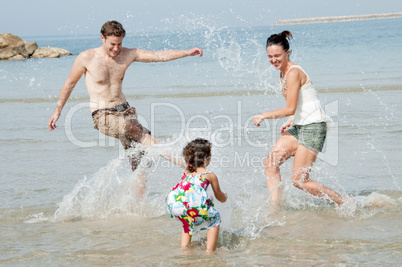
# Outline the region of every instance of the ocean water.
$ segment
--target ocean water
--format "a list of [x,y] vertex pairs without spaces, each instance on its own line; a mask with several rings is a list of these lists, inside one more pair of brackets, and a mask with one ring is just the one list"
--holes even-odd
[[[130,104],[136,107],[141,122],[164,144],[157,148],[147,149],[147,157],[140,169],[132,174],[125,153],[117,141],[98,133],[93,127],[88,104],[89,99],[82,79],[77,85],[66,106],[54,132],[47,130],[47,122],[54,110],[62,86],[78,53],[102,44],[99,36],[21,36],[27,41],[36,41],[38,45],[60,47],[71,51],[75,55],[56,59],[35,59],[0,62],[0,180],[0,264],[7,266],[111,266],[176,266],[198,264],[232,266],[308,265],[369,266],[399,266],[402,259],[402,177],[401,154],[402,120],[399,114],[402,96],[402,38],[401,19],[391,19],[338,23],[237,28],[226,27],[218,28],[210,21],[183,21],[183,32],[132,32],[124,39],[124,46],[151,50],[203,48],[206,55],[164,63],[147,64],[135,62],[126,73],[123,90]],[[258,129],[252,125],[251,119],[259,112],[281,108],[285,103],[279,91],[278,72],[270,66],[265,51],[266,37],[286,29],[293,33],[291,58],[308,72],[314,82],[323,106],[333,119],[334,125],[330,131],[325,149],[314,166],[311,178],[355,199],[354,205],[342,208],[293,188],[290,181],[292,159],[281,166],[284,194],[281,212],[272,216],[268,213],[263,161],[279,136],[279,128],[283,120],[268,121]],[[195,235],[188,252],[180,250],[181,223],[169,218],[164,198],[180,178],[182,170],[157,156],[161,153],[179,154],[187,141],[196,137],[209,138],[213,143],[213,159],[209,168],[217,174],[223,191],[230,197],[226,203],[215,203],[223,218],[217,249],[212,255],[204,254],[206,235],[203,231]],[[136,191],[138,176],[146,173],[147,185],[145,197],[140,199]]]

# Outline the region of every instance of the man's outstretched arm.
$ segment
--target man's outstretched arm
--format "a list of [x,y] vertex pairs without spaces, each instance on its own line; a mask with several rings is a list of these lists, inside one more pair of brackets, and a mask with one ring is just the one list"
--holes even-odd
[[149,51],[138,49],[132,49],[132,53],[134,53],[134,61],[145,62],[145,63],[158,62],[164,62],[173,60],[178,59],[189,56],[194,56],[198,55],[198,56],[202,57],[204,51],[200,48],[193,48],[189,50],[176,50],[154,51]]
[[48,123],[48,127],[50,131],[54,130],[56,127],[56,122],[59,118],[62,110],[73,90],[75,86],[81,77],[85,72],[85,68],[82,63],[82,55],[78,55],[76,59],[72,68],[69,76],[65,82],[61,91],[59,99],[55,110],[53,114],[50,118]]

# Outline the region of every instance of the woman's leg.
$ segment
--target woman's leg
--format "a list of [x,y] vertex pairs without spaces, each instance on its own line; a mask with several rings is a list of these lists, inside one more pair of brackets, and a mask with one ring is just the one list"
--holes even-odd
[[209,229],[208,228],[207,235],[207,240],[206,251],[210,253],[214,251],[216,243],[218,238],[219,232],[219,225],[213,228]]
[[316,159],[318,152],[314,150],[305,147],[301,145],[299,145],[296,152],[294,160],[294,164],[292,174],[292,182],[294,186],[315,196],[322,198],[328,198],[337,204],[342,205],[344,201],[342,196],[340,194],[329,188],[324,186],[317,182],[309,179],[309,174],[311,170],[312,166]]
[[269,203],[269,210],[274,213],[279,211],[282,197],[282,190],[280,186],[281,179],[280,170],[279,166],[292,156],[293,156],[298,146],[298,142],[296,138],[290,134],[286,132],[279,138],[269,154],[265,161],[265,172],[267,184],[268,191],[270,200]]

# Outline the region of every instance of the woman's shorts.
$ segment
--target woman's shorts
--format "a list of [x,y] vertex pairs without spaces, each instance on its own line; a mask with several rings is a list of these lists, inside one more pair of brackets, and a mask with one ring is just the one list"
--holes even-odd
[[310,149],[317,150],[315,151],[321,152],[323,148],[326,138],[327,130],[327,126],[325,122],[321,122],[317,123],[313,123],[305,125],[294,125],[286,131],[293,136],[298,140],[298,144]]

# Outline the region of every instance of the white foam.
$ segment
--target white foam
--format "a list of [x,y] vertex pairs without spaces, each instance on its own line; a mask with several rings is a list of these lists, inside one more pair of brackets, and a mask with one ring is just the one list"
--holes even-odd
[[378,193],[379,192],[372,192],[369,196],[365,197],[361,202],[361,206],[365,208],[380,209],[391,209],[396,207],[399,205],[398,201],[397,201],[386,195]]

